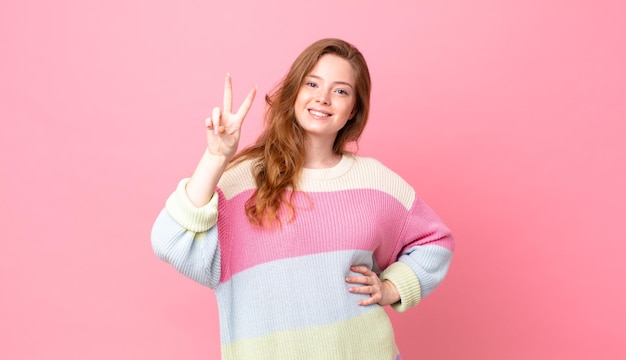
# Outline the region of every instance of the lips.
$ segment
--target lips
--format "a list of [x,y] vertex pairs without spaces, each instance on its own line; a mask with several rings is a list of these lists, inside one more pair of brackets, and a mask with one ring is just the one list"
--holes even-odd
[[331,113],[322,110],[314,109],[308,109],[309,113],[317,117],[328,117],[332,115]]

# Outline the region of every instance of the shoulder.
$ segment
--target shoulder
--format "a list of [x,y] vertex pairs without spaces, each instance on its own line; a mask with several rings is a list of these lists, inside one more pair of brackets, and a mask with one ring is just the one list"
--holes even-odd
[[367,157],[355,155],[350,155],[354,160],[356,166],[366,169],[376,170],[385,172],[389,175],[395,176],[399,176],[392,170],[378,160],[372,157]]
[[394,171],[375,158],[352,155],[355,161],[350,176],[352,182],[360,187],[373,189],[385,192],[399,201],[408,209],[412,204],[416,197],[415,189],[404,179]]
[[368,181],[381,182],[388,182],[400,186],[410,186],[401,176],[378,160],[374,158],[352,155],[354,159],[354,169],[355,175],[365,177]]

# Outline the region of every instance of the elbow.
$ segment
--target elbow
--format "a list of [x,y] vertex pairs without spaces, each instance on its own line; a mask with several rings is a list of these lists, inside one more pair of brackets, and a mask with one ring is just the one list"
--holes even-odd
[[164,209],[156,219],[151,230],[150,238],[151,240],[151,246],[154,253],[159,259],[169,263],[169,254],[172,248],[173,237],[171,233],[172,232],[167,230],[173,228],[167,224],[169,217]]
[[153,230],[151,234],[151,246],[154,253],[157,257],[163,261],[168,262],[167,252],[165,250],[164,241],[165,240],[161,238],[161,234]]

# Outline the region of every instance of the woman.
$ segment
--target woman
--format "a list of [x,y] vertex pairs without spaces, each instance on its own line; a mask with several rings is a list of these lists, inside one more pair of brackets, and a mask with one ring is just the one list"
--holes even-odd
[[152,232],[154,253],[191,279],[214,289],[218,302],[223,359],[400,359],[392,328],[383,307],[388,305],[401,312],[415,305],[441,282],[448,269],[454,245],[450,232],[434,212],[417,197],[411,186],[376,160],[349,154],[345,145],[358,140],[367,122],[371,84],[368,69],[362,54],[352,45],[337,39],[323,39],[312,44],[300,54],[283,80],[266,99],[265,128],[256,142],[236,155],[241,126],[257,90],[252,89],[237,112],[232,113],[232,86],[230,75],[226,76],[223,109],[215,108],[207,122],[207,148],[191,178],[182,180],[157,219]]

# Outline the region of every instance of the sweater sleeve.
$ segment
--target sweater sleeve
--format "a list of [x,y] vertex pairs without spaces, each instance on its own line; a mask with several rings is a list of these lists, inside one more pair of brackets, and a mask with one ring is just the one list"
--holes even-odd
[[218,197],[216,192],[207,205],[196,209],[187,196],[185,188],[189,179],[183,179],[178,185],[176,189],[166,201],[166,205],[157,218],[153,226],[151,236],[152,247],[157,257],[173,266],[176,270],[193,280],[203,285],[214,288],[218,285],[220,276],[220,250],[218,241],[217,220],[217,213]]
[[426,204],[416,197],[405,221],[404,227],[394,253],[396,260],[381,273],[381,280],[389,280],[395,285],[400,295],[400,301],[391,305],[395,310],[401,312],[405,311],[409,308],[418,304],[421,298],[431,293],[443,280],[449,268],[454,248],[454,240],[450,231],[442,221]]

